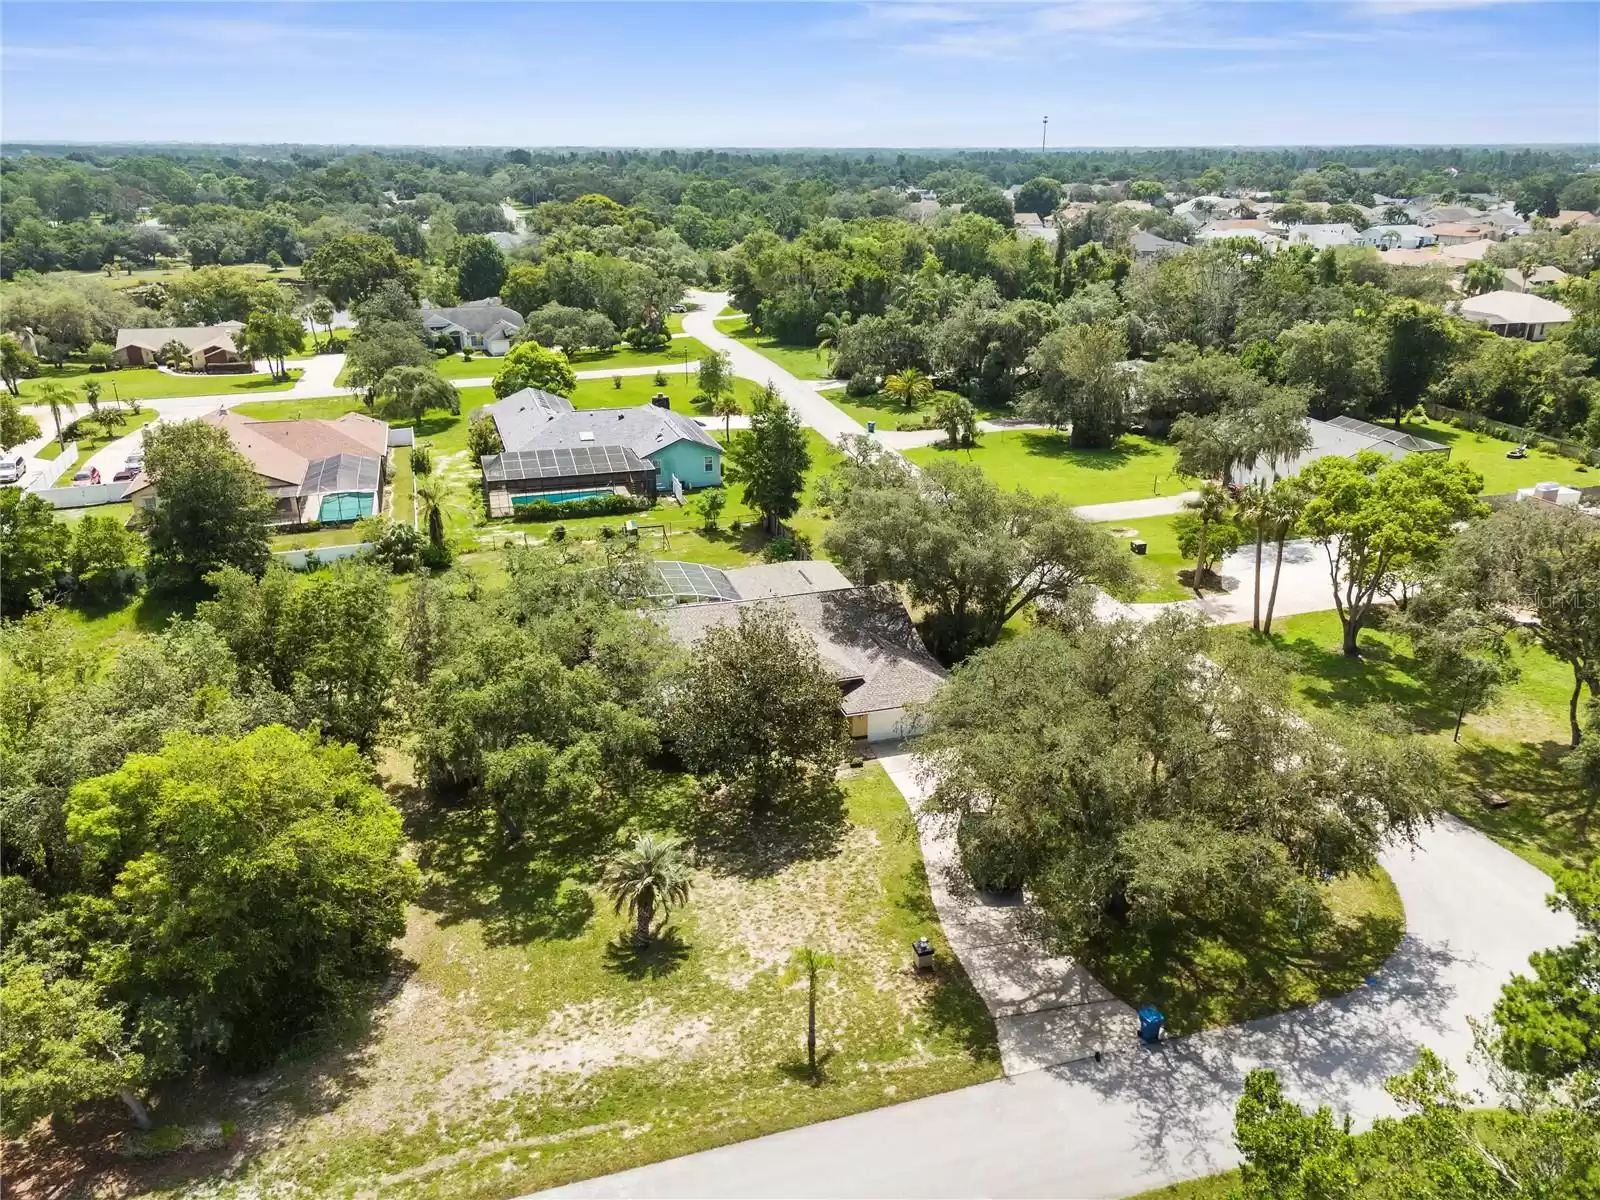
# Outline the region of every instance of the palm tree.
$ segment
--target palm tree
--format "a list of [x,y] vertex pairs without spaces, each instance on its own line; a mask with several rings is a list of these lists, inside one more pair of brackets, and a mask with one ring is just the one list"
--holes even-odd
[[725,440],[730,436],[731,424],[731,415],[742,415],[743,409],[737,397],[731,392],[722,392],[713,397],[710,411],[713,416],[722,416],[725,420]]
[[1193,582],[1194,589],[1197,593],[1202,590],[1205,570],[1208,560],[1208,536],[1210,528],[1226,518],[1231,501],[1229,493],[1221,484],[1208,480],[1202,484],[1196,496],[1184,502],[1184,506],[1198,515],[1200,522],[1196,565]]
[[1276,553],[1273,577],[1262,632],[1269,635],[1278,586],[1285,544],[1298,525],[1310,498],[1305,486],[1296,476],[1274,482],[1268,495],[1269,518],[1268,522],[1276,543]]
[[835,969],[835,961],[832,955],[804,945],[794,951],[784,977],[786,984],[804,978],[808,985],[808,1016],[807,1053],[810,1072],[815,1079],[817,1073],[816,1054],[816,1003],[819,978],[825,973]]
[[1502,277],[1499,268],[1484,260],[1478,260],[1467,265],[1464,276],[1464,289],[1470,297],[1497,290],[1501,287]]
[[827,351],[836,347],[840,331],[849,323],[851,314],[847,311],[841,314],[827,312],[819,322],[815,331],[818,341],[816,351],[820,359]]
[[101,384],[92,380],[85,383],[83,389],[85,399],[92,413],[98,415],[99,411],[99,402],[102,391]]
[[636,835],[631,844],[614,855],[606,865],[601,882],[603,891],[613,902],[616,914],[627,913],[635,922],[633,941],[638,947],[648,946],[655,913],[658,905],[664,917],[674,904],[681,906],[689,901],[690,867],[678,839],[664,834],[646,832]]
[[1270,489],[1263,481],[1258,480],[1251,483],[1239,497],[1237,514],[1253,528],[1255,544],[1255,567],[1252,626],[1253,631],[1260,631],[1261,574],[1263,546],[1271,513]]
[[430,477],[425,482],[415,486],[415,494],[420,510],[420,516],[425,524],[429,541],[434,548],[441,551],[445,548],[445,528],[443,515],[444,489],[438,481]]
[[313,333],[315,337],[315,326],[320,323],[327,327],[329,349],[333,348],[333,337],[332,322],[337,312],[332,302],[323,297],[317,297],[308,307],[307,311],[313,325]]
[[924,402],[933,397],[935,390],[932,381],[917,368],[911,367],[889,376],[884,383],[884,391],[899,400],[907,412],[914,411]]
[[48,380],[38,389],[37,398],[49,408],[57,430],[57,436],[63,450],[66,446],[61,417],[63,410],[69,413],[76,412],[76,403],[73,398],[74,393],[54,380]]

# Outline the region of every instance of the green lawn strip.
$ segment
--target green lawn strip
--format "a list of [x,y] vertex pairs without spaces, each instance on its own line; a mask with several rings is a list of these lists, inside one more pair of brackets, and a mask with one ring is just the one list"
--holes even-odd
[[1164,1013],[1169,1032],[1185,1034],[1262,1017],[1346,993],[1377,971],[1397,946],[1404,930],[1404,911],[1391,879],[1380,868],[1369,875],[1352,875],[1333,880],[1320,888],[1331,920],[1319,924],[1291,905],[1260,914],[1246,927],[1213,928],[1197,922],[1182,922],[1152,931],[1125,927],[1090,949],[1083,959],[1093,974],[1114,993],[1136,1007],[1152,1003]]
[[[867,397],[853,398],[847,396],[843,387],[826,389],[819,393],[831,403],[848,414],[864,426],[870,421],[875,421],[879,430],[892,431],[907,428],[916,429],[937,427],[933,416],[940,398],[955,395],[941,390],[933,400],[925,402],[919,409],[907,412],[898,400],[881,391]],[[1009,410],[983,407],[977,410],[980,419],[994,419],[1012,415]]]
[[[672,911],[669,933],[643,953],[626,943],[625,922],[595,890],[591,856],[560,856],[537,839],[509,849],[480,809],[421,805],[413,829],[425,885],[400,948],[408,967],[404,1020],[384,1020],[356,1035],[365,1069],[348,1077],[336,1103],[319,1099],[328,1069],[346,1048],[279,1069],[276,1112],[224,1103],[188,1088],[161,1106],[165,1121],[204,1116],[236,1119],[245,1137],[270,1121],[284,1129],[245,1168],[251,1186],[327,1195],[506,1197],[999,1077],[993,1022],[945,942],[931,901],[914,827],[898,791],[875,763],[846,778],[849,822],[835,850],[754,877],[697,869],[687,906]],[[834,953],[839,966],[819,993],[820,1082],[811,1082],[804,1068],[806,992],[783,982],[782,968],[792,950],[805,942]],[[939,967],[920,977],[910,965],[910,942],[925,934],[936,942]],[[685,784],[668,776],[660,784],[661,821]]]
[[[299,353],[286,356],[288,362],[302,362],[312,360],[327,352],[325,348],[329,339],[325,331],[318,331],[317,340],[323,348],[319,349],[314,345],[310,333],[307,334],[306,349]],[[344,352],[352,331],[347,329],[335,329],[333,340],[337,347],[337,352]]]
[[719,326],[724,333],[744,343],[799,379],[827,379],[828,352],[819,353],[815,347],[785,345],[752,329],[747,324],[736,328]]
[[743,316],[746,315],[730,304],[725,304],[719,313],[715,315],[719,318],[724,317]]
[[274,535],[271,539],[271,549],[275,552],[357,544],[362,540],[352,525],[322,526],[315,530],[286,534]]
[[[686,379],[682,372],[663,371],[664,382],[658,386],[651,375],[615,376],[608,379],[580,379],[570,398],[578,409],[634,406],[647,403],[658,393],[667,394],[673,411],[711,421],[709,405],[696,403],[694,398],[699,388],[694,373]],[[735,378],[733,392],[747,412],[762,388],[749,379]]]
[[689,362],[697,362],[709,352],[708,348],[696,338],[674,338],[665,349],[657,351],[640,351],[624,346],[605,352],[588,351],[569,356],[573,370],[581,372],[651,366],[658,366],[669,369],[675,365],[682,374],[686,355]]
[[[109,437],[99,431],[99,425],[93,426],[95,433],[79,436],[77,440],[78,456],[72,468],[63,477],[69,483],[71,474],[85,465],[90,458],[112,442],[151,423],[159,414],[153,410],[142,410],[138,415],[124,414],[125,420],[121,425],[115,427]],[[104,472],[104,482],[110,484],[114,469]],[[86,420],[84,426],[89,427]]]
[[46,382],[53,381],[75,391],[80,413],[86,410],[81,385],[91,381],[99,383],[102,389],[101,403],[109,405],[121,400],[149,400],[238,393],[246,394],[287,390],[299,379],[301,371],[291,368],[288,380],[278,381],[268,374],[230,375],[175,375],[155,369],[132,368],[114,371],[93,371],[85,364],[69,363],[60,368],[42,366],[37,377],[20,381],[20,402],[26,405],[40,402],[39,391]]
[[1482,433],[1437,422],[1402,423],[1403,431],[1450,446],[1451,461],[1465,463],[1484,477],[1483,495],[1507,494],[1546,481],[1552,481],[1575,487],[1600,486],[1600,470],[1587,468],[1580,461],[1530,446],[1527,459],[1515,460],[1506,458],[1506,453],[1517,445]]
[[393,519],[404,524],[412,524],[414,513],[413,480],[409,448],[399,447],[391,450],[390,459],[391,486],[390,497],[390,514]]
[[[1178,570],[1192,568],[1193,562],[1179,554],[1175,525],[1177,514],[1131,521],[1105,523],[1100,527],[1115,539],[1145,579],[1143,589],[1133,598],[1136,603],[1180,601],[1195,598],[1195,593],[1179,581]],[[1147,542],[1146,555],[1132,556],[1131,544],[1135,539]]]
[[60,441],[53,439],[42,447],[34,456],[37,460],[46,461],[52,461],[58,458],[62,453],[64,448]]
[[[111,275],[102,270],[51,272],[50,277],[70,276],[76,278],[96,281],[114,290],[122,290],[153,282],[164,281],[191,274],[194,268],[185,265],[174,267],[136,267],[131,274],[120,270]],[[297,280],[301,278],[301,268],[297,266],[286,266],[276,271],[264,263],[231,265],[227,270],[246,274],[254,280]]]
[[[1361,634],[1362,659],[1347,659],[1340,653],[1341,633],[1337,615],[1328,611],[1276,620],[1271,641],[1289,659],[1299,700],[1312,711],[1378,716],[1396,715],[1434,740],[1458,783],[1458,794],[1448,798],[1452,810],[1540,869],[1577,865],[1591,857],[1600,841],[1600,825],[1583,832],[1578,827],[1575,792],[1558,765],[1568,750],[1567,705],[1572,683],[1570,668],[1538,647],[1512,643],[1521,676],[1486,713],[1468,715],[1459,745],[1450,740],[1455,716],[1434,701],[1419,675],[1407,640],[1378,627]],[[1483,793],[1496,793],[1508,804],[1495,810],[1483,803]],[[1234,627],[1236,636],[1252,637],[1247,628]]]
[[668,314],[665,320],[665,329],[672,334],[679,334],[684,332],[683,327],[683,319],[685,314],[672,312]]
[[952,460],[978,465],[1000,486],[1060,495],[1075,506],[1180,494],[1193,484],[1176,474],[1176,448],[1138,435],[1124,435],[1109,450],[1082,450],[1069,447],[1067,436],[1053,431],[1016,430],[982,434],[979,444],[971,449],[953,450],[937,446],[913,448],[905,456],[920,465]]

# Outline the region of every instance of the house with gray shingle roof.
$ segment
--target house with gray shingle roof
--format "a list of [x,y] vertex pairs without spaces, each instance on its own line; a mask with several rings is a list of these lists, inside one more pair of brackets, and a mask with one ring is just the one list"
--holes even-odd
[[498,297],[447,307],[425,307],[422,312],[422,324],[429,337],[446,336],[461,350],[475,350],[493,356],[503,356],[510,348],[512,339],[525,323],[522,314],[500,303]]
[[565,398],[530,388],[514,393],[482,410],[493,420],[507,452],[541,450],[619,448],[653,464],[657,471],[656,490],[670,493],[675,478],[685,489],[721,485],[723,448],[693,418],[653,405],[613,408],[577,409]]
[[718,600],[678,605],[652,612],[675,642],[691,650],[711,628],[736,624],[740,611],[749,610],[789,618],[799,629],[839,684],[841,695],[840,707],[853,738],[876,741],[906,737],[918,731],[910,707],[930,701],[946,679],[945,669],[928,653],[897,594],[889,586],[854,587],[834,570],[819,576],[815,590],[781,594],[794,585],[797,571],[780,580],[761,580],[762,585],[779,587],[781,593],[754,600]]

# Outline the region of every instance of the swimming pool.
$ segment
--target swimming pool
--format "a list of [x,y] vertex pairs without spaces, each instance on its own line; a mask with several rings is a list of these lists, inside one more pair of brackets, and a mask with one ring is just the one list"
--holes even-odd
[[611,489],[590,490],[546,493],[512,496],[511,501],[513,506],[520,506],[535,503],[562,503],[610,496],[614,494]]

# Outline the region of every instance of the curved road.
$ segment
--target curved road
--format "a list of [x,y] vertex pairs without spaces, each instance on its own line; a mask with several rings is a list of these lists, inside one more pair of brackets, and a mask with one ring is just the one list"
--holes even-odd
[[1487,1014],[1504,982],[1534,951],[1575,937],[1574,920],[1544,906],[1550,882],[1543,874],[1468,827],[1448,817],[1424,835],[1417,849],[1394,849],[1382,857],[1407,907],[1407,932],[1398,951],[1371,982],[1347,996],[1280,1016],[1107,1056],[1103,1065],[1090,1061],[1043,1070],[590,1180],[547,1194],[575,1196],[878,1197],[1039,1196],[1120,1197],[1235,1165],[1231,1118],[1246,1072],[1256,1066],[1276,1067],[1289,1095],[1304,1103],[1325,1103],[1363,1123],[1395,1111],[1382,1088],[1383,1079],[1412,1065],[1419,1047],[1429,1046],[1447,1057],[1471,1085],[1483,1083],[1467,1061],[1471,1046],[1467,1017]]

